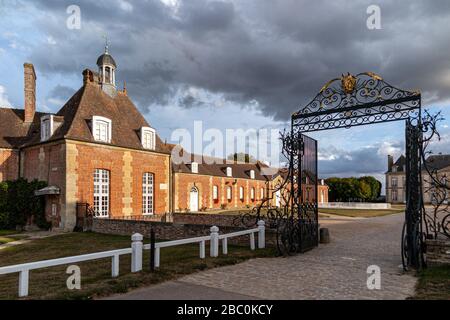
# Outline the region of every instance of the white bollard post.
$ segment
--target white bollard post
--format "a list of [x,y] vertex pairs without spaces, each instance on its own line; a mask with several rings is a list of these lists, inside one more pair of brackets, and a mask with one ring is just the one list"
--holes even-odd
[[136,233],[131,236],[132,242],[132,251],[131,272],[134,272],[132,273],[138,272],[142,270],[142,262],[143,242],[142,244],[143,237],[140,233]]
[[250,248],[251,250],[255,250],[255,239],[253,231],[250,235]]
[[222,240],[222,244],[223,254],[226,255],[228,254],[227,242],[227,238],[223,238]]
[[259,220],[257,224],[258,224],[258,230],[259,228],[258,235],[258,248],[261,249],[265,248],[265,221],[263,220]]
[[210,244],[210,256],[212,257],[216,257],[218,256],[219,246],[219,228],[216,226],[212,226],[210,229],[211,234],[210,237],[211,237]]
[[112,277],[118,277],[119,275],[119,255],[114,255],[112,258]]
[[29,280],[29,270],[21,270],[19,274],[19,297],[23,297],[28,296]]

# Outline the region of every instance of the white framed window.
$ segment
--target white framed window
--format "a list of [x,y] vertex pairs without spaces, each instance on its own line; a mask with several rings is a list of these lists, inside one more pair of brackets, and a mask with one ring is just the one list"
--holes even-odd
[[46,115],[41,117],[41,141],[45,141],[49,139],[52,136],[54,129],[53,115]]
[[191,165],[191,172],[194,173],[198,173],[198,163],[196,162],[192,162]]
[[213,188],[213,200],[218,200],[218,186],[214,185]]
[[397,190],[392,190],[392,201],[398,201],[398,195]]
[[156,133],[155,129],[148,127],[142,127],[141,130],[141,141],[143,148],[151,150],[155,150],[156,146]]
[[109,197],[110,173],[108,170],[100,169],[95,169],[94,174],[94,211],[98,217],[109,217]]
[[228,177],[232,177],[232,168],[231,167],[227,167],[226,170],[226,174]]
[[239,192],[240,200],[244,200],[244,187],[241,186],[239,189]]
[[231,202],[232,198],[232,188],[233,187],[229,186],[227,188],[227,200],[230,200]]
[[145,215],[153,215],[154,213],[154,174],[152,173],[148,173],[148,172],[143,174],[142,191],[142,202],[143,200],[142,209],[142,213]]
[[264,192],[264,188],[261,188],[260,191],[260,199],[264,199],[265,195]]
[[393,177],[391,181],[391,186],[393,187],[397,187],[398,186],[398,182],[397,178],[395,178]]
[[109,119],[104,117],[98,116],[93,116],[92,121],[92,130],[94,138],[97,141],[109,143],[111,142],[112,132],[112,121]]
[[252,201],[255,200],[255,188],[252,187],[250,191],[251,194],[250,195]]
[[255,171],[254,170],[250,170],[250,177],[251,179],[255,179]]

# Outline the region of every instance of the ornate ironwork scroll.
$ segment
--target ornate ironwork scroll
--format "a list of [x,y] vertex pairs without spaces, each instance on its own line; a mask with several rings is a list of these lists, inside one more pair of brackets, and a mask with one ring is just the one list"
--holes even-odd
[[[294,206],[300,204],[298,196],[300,185],[298,182],[299,171],[295,169],[293,165],[289,165],[289,167],[279,170],[274,177],[275,184],[268,187],[268,193],[260,205],[255,207],[252,211],[241,215],[236,219],[234,224],[247,227],[252,227],[261,219],[265,220],[268,227],[276,232],[276,246],[280,255],[288,255],[302,251],[300,239],[301,230],[299,213],[298,209],[293,211]],[[303,146],[302,142],[298,137],[294,137],[291,132],[284,132],[281,134],[282,148],[282,156],[290,162],[301,160],[298,156]]]
[[425,236],[429,239],[450,238],[450,179],[447,172],[443,171],[437,162],[442,155],[435,155],[430,148],[430,143],[440,141],[441,137],[437,129],[440,121],[444,120],[440,112],[433,115],[426,111],[422,119],[423,145],[421,152],[421,156],[423,163],[422,173],[423,183],[423,191],[432,205],[423,209],[424,215]]
[[402,233],[402,261],[405,271],[409,265],[419,269],[424,263],[424,242],[422,229],[423,201],[421,183],[421,161],[422,139],[422,133],[420,121],[415,123],[409,119],[406,122],[405,134],[406,150],[406,161],[405,165],[406,179],[406,198],[405,221]]
[[347,128],[355,126],[408,119],[411,115],[415,114],[420,107],[421,96],[419,92],[402,90],[387,83],[379,76],[370,72],[365,72],[354,76],[350,74],[329,81],[321,90],[312,101],[292,116],[293,124],[302,133],[338,128]]

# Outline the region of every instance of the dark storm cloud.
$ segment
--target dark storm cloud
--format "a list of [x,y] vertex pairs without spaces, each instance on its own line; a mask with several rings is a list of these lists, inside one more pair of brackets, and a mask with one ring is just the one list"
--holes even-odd
[[55,98],[63,101],[67,101],[76,91],[75,89],[65,86],[61,85],[58,85],[55,87],[49,92],[48,97],[51,98]]
[[[77,1],[82,13],[82,30],[65,29],[66,8],[75,1],[32,1],[41,13],[36,27],[56,41],[56,45],[50,47],[36,42],[29,57],[42,72],[80,73],[83,67],[94,67],[95,59],[102,51],[102,35],[106,33],[111,40],[111,51],[118,64],[118,80],[126,80],[129,92],[143,107],[155,102],[163,105],[181,88],[193,87],[220,94],[229,100],[244,105],[252,101],[257,101],[263,114],[284,121],[303,104],[307,103],[326,81],[348,71],[354,73],[370,71],[380,74],[389,82],[404,88],[422,88],[426,100],[431,102],[450,98],[450,40],[448,36],[450,16],[450,1],[376,1],[381,8],[382,30],[367,30],[366,25],[366,8],[375,1],[307,1],[288,0],[218,1],[197,0],[181,1],[174,10],[158,0],[140,1]],[[199,104],[189,95],[181,104],[187,107]]]

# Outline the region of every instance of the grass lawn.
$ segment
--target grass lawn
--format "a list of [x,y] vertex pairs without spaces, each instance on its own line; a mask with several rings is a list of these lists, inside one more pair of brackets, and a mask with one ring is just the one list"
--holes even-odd
[[3,236],[5,236],[15,234],[19,234],[20,232],[21,231],[11,230],[1,230],[0,228],[0,237]]
[[[157,283],[199,271],[220,266],[235,264],[251,258],[275,256],[275,249],[267,249],[251,251],[248,246],[243,247],[229,245],[228,256],[221,255],[217,258],[208,257],[210,247],[206,247],[207,259],[198,258],[199,246],[195,244],[161,249],[161,268],[152,274],[149,270],[149,250],[144,250],[144,272],[130,274],[131,255],[125,255],[120,257],[120,277],[111,279],[111,258],[84,262],[76,264],[81,268],[81,290],[67,290],[66,282],[69,275],[65,274],[67,265],[30,271],[29,286],[29,299],[89,299],[119,293],[126,293],[129,289]],[[131,245],[130,237],[97,234],[93,233],[73,233],[35,240],[28,243],[0,250],[0,267],[3,266],[56,258],[102,251],[125,248]],[[8,275],[0,275],[0,299],[17,299],[18,287],[18,273]]]
[[4,244],[18,240],[24,239],[28,237],[24,235],[15,235],[13,236],[0,236],[0,245]]
[[319,212],[323,214],[331,214],[352,217],[362,217],[366,218],[382,216],[399,213],[404,212],[404,209],[348,209],[328,208],[319,208]]
[[438,267],[429,267],[418,274],[419,279],[417,287],[415,296],[412,297],[412,299],[430,300],[450,300],[450,266],[440,266]]

